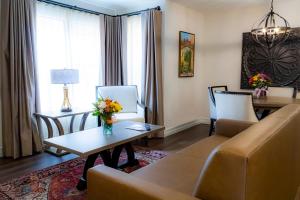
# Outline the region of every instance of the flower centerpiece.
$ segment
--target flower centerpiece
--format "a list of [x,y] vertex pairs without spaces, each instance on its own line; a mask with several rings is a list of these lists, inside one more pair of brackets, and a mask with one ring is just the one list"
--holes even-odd
[[257,98],[261,97],[262,96],[266,96],[268,89],[268,88],[271,84],[271,80],[270,77],[263,73],[257,73],[256,75],[252,76],[249,80],[249,85],[253,88],[255,89],[254,94]]
[[112,118],[114,113],[117,113],[121,111],[122,110],[122,106],[116,101],[111,100],[113,99],[100,97],[96,103],[94,103],[94,109],[93,116],[99,116],[101,119],[101,123],[103,127],[104,134],[112,134],[112,128],[113,120]]

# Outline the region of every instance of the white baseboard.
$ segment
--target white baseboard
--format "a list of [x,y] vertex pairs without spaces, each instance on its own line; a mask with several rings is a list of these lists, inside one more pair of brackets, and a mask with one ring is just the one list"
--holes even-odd
[[4,147],[0,146],[0,157],[3,157],[3,148]]
[[206,118],[200,118],[202,119],[194,120],[190,122],[185,123],[172,128],[166,129],[164,132],[164,137],[167,137],[174,134],[190,128],[197,125],[202,124],[209,124],[210,122],[210,120]]

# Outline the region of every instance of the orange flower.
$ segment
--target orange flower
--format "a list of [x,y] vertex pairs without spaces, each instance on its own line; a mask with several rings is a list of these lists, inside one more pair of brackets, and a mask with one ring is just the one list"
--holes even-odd
[[105,110],[106,113],[110,112],[110,108],[108,107],[106,107]]
[[105,98],[106,105],[109,105],[112,101],[112,100],[107,98],[106,100]]

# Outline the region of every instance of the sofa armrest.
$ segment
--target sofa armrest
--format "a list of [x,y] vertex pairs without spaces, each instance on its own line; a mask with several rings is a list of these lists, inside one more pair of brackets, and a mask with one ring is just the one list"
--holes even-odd
[[253,125],[255,122],[242,121],[223,119],[221,119],[216,121],[216,134],[228,137],[232,137],[236,135]]
[[170,200],[198,200],[200,199],[166,188],[162,187],[158,185],[136,178],[129,174],[102,165],[93,168],[88,171],[88,200],[98,200],[102,199],[109,200]]

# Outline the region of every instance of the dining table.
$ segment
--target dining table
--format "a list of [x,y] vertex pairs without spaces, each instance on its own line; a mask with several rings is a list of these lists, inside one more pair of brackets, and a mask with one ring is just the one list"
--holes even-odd
[[292,98],[294,97],[287,97],[269,96],[266,96],[258,98],[253,98],[253,105],[256,110],[262,110],[262,112],[260,118],[261,119],[265,118],[267,116],[271,113],[287,105],[292,104],[300,104],[300,99]]
[[269,96],[264,96],[266,97],[254,98],[253,101],[254,108],[263,109],[270,109],[274,110],[275,109],[279,109],[287,105],[292,104],[300,104],[300,99],[298,99],[291,97],[287,97]]

